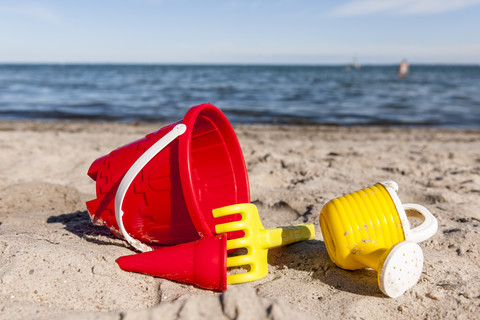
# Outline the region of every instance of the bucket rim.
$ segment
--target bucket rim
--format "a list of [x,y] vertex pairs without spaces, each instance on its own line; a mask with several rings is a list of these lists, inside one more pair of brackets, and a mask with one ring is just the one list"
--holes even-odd
[[[210,237],[216,235],[215,230],[208,225],[204,215],[209,213],[203,212],[195,194],[191,170],[192,166],[191,161],[191,140],[195,123],[199,116],[202,114],[206,115],[211,121],[217,125],[222,125],[222,136],[229,136],[229,151],[235,153],[230,155],[232,157],[237,157],[236,165],[240,168],[242,173],[238,179],[243,179],[244,189],[237,188],[237,194],[245,198],[241,202],[250,202],[250,190],[248,178],[248,174],[244,158],[238,139],[231,124],[221,110],[212,104],[208,103],[204,103],[190,108],[181,122],[187,126],[186,132],[179,137],[179,149],[178,156],[180,176],[183,193],[189,214],[200,237]],[[213,112],[215,117],[208,116],[205,112]]]

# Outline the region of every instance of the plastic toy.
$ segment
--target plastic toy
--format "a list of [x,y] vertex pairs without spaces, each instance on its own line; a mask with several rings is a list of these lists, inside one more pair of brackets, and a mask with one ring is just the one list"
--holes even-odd
[[[434,235],[438,228],[437,220],[425,207],[415,204],[402,204],[397,194],[399,185],[392,181],[386,181],[350,194],[329,201],[323,208],[320,215],[320,224],[327,251],[333,262],[338,266],[344,269],[353,270],[365,268],[372,268],[378,272],[378,283],[382,292],[388,296],[394,298],[399,296],[418,282],[423,268],[423,253],[417,242],[423,241]],[[408,218],[424,219],[423,223],[411,230]]]
[[250,270],[244,273],[227,275],[227,284],[235,284],[258,280],[265,277],[268,273],[267,255],[269,249],[297,242],[314,238],[315,233],[313,224],[304,224],[288,227],[282,227],[271,229],[265,229],[262,224],[256,206],[250,203],[244,203],[218,208],[213,210],[213,217],[218,218],[241,214],[242,218],[240,221],[235,221],[216,225],[215,229],[217,233],[223,233],[241,230],[245,233],[244,237],[227,240],[227,250],[245,248],[249,251],[243,255],[227,257],[227,267],[234,267],[247,266]]
[[[189,109],[183,120],[165,127],[125,146],[119,148],[93,162],[87,173],[95,181],[97,198],[86,203],[91,218],[94,223],[107,226],[118,236],[122,236],[139,251],[150,251],[154,245],[170,245],[194,241],[202,237],[210,237],[214,235],[216,224],[241,219],[233,216],[216,219],[211,215],[212,209],[237,203],[250,202],[250,194],[247,172],[242,152],[234,131],[224,114],[212,104],[203,104]],[[241,237],[243,233],[229,234],[229,238]]]
[[226,261],[227,257],[226,244],[226,236],[222,235],[218,236],[205,238],[192,242],[169,247],[158,248],[156,250],[118,258],[117,263],[122,270],[143,273],[168,279],[196,285],[202,288],[219,291],[223,291],[227,289]]

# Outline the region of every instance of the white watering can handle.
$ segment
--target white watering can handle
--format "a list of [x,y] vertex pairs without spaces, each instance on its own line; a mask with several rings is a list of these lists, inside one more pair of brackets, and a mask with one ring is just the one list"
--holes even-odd
[[423,220],[423,223],[416,227],[410,230],[410,233],[407,240],[417,243],[424,241],[428,239],[434,235],[438,229],[438,223],[436,218],[431,214],[429,210],[422,206],[417,204],[403,204],[407,217],[415,218],[417,219],[419,218]]
[[124,213],[122,209],[123,201],[127,191],[134,179],[147,163],[156,155],[176,138],[181,135],[186,131],[186,126],[183,124],[177,124],[175,127],[155,143],[141,155],[129,169],[124,176],[117,190],[115,197],[115,215],[116,221],[122,234],[129,244],[141,252],[152,251],[153,249],[138,240],[131,237],[126,230],[123,223],[123,217]]

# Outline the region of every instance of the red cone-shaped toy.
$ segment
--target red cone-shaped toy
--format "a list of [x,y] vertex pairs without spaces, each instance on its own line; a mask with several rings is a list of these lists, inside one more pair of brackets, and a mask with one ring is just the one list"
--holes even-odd
[[219,236],[204,238],[191,242],[174,246],[160,248],[153,251],[141,253],[133,255],[120,257],[116,261],[122,270],[137,272],[195,285],[202,288],[218,291],[223,291],[227,289],[226,270],[226,260],[227,256],[226,243],[226,238],[223,234]]

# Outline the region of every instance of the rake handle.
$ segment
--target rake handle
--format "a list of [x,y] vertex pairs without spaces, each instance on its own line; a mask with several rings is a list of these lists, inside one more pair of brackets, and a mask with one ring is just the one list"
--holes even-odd
[[278,247],[301,241],[312,239],[315,237],[315,232],[313,224],[301,224],[295,226],[281,227],[270,229],[261,230],[259,234],[259,239],[261,246],[265,249],[269,249]]

